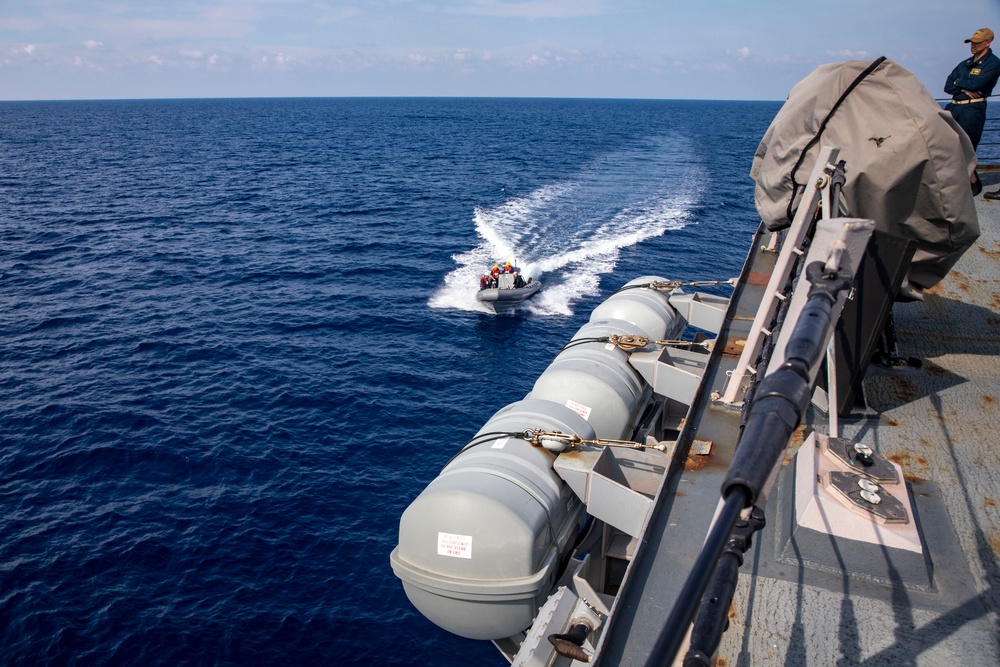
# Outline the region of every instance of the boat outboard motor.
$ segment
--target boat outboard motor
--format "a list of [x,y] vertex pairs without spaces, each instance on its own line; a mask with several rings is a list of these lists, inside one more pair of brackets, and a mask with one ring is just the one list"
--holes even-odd
[[[641,287],[616,293],[594,311],[591,318],[540,377],[527,398],[506,406],[489,419],[471,442],[478,443],[459,453],[409,506],[400,519],[399,543],[389,559],[411,602],[426,618],[452,633],[472,639],[494,640],[511,637],[529,626],[557,580],[587,517],[584,505],[553,470],[554,453],[531,443],[525,431],[557,431],[586,439],[622,437],[635,421],[650,390],[647,384],[629,364],[626,351],[596,340],[611,335],[642,335],[654,340],[678,333],[684,326],[683,318],[667,303],[668,294]],[[644,284],[663,279],[644,278],[629,284]]]

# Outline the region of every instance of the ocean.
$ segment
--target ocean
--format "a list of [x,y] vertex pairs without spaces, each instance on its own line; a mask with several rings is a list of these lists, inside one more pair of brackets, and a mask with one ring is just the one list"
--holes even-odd
[[[723,280],[737,275],[758,222],[749,171],[754,150],[781,103],[623,100],[370,98],[31,102],[0,102],[0,654],[4,665],[506,665],[490,643],[461,639],[436,628],[411,607],[389,565],[401,512],[494,411],[522,397],[595,305],[631,279],[648,274],[683,280]],[[493,262],[509,260],[545,285],[536,297],[510,313],[495,314],[474,300],[479,277]]]

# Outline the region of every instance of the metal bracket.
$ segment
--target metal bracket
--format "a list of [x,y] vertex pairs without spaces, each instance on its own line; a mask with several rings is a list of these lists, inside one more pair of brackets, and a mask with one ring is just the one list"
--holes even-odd
[[891,495],[882,491],[880,486],[867,478],[854,473],[834,471],[830,473],[830,486],[836,490],[854,506],[868,512],[888,524],[904,524],[909,523],[907,511],[901,502]]
[[896,469],[891,462],[877,454],[868,446],[843,439],[830,437],[820,441],[822,446],[822,450],[850,470],[884,484],[899,484],[900,480]]

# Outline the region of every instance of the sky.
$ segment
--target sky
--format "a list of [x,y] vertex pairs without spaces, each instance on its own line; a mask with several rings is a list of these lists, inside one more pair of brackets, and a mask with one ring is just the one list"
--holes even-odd
[[944,98],[943,83],[953,67],[970,53],[963,41],[981,26],[1000,31],[1000,0],[840,0],[828,3],[784,0],[1,0],[0,5],[0,100],[264,97],[429,96],[783,100],[794,85],[821,63],[889,57],[913,72],[936,98]]

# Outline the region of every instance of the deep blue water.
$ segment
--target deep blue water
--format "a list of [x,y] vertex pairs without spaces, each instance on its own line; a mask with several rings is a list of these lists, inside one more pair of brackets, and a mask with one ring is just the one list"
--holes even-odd
[[[598,302],[633,277],[653,274],[691,281],[736,276],[758,222],[748,173],[753,153],[779,103],[484,99],[277,99],[237,100],[0,103],[0,656],[7,665],[504,665],[491,644],[456,638],[430,624],[410,606],[388,564],[402,511],[457,449],[498,409],[521,397]],[[481,311],[473,297],[479,275],[494,260],[514,260],[546,286],[526,308],[502,316]]]

